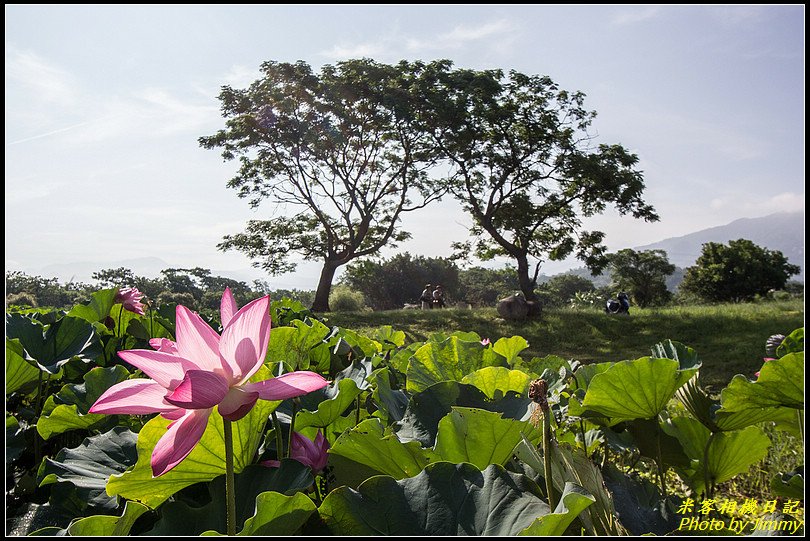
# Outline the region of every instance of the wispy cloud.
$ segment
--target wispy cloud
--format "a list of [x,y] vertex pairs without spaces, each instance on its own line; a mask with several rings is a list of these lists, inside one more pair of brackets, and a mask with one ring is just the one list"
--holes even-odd
[[611,22],[615,25],[626,25],[635,24],[655,18],[659,15],[661,11],[658,7],[648,7],[644,8],[638,7],[634,7],[634,8],[621,11],[612,17]]
[[767,14],[765,6],[745,5],[729,5],[727,6],[716,6],[711,8],[710,12],[718,22],[725,26],[738,26],[742,25],[749,26],[761,23]]
[[11,146],[48,137],[59,134],[92,124],[95,120],[88,121],[77,123],[72,125],[31,136],[6,143],[6,146]]
[[44,59],[32,51],[22,51],[12,46],[7,46],[5,54],[5,70],[7,81],[11,81],[23,87],[27,93],[29,99],[62,105],[66,105],[74,103],[78,97],[78,90],[76,81],[70,74]]
[[7,178],[4,197],[6,205],[12,204],[15,205],[27,201],[44,198],[53,194],[66,183],[62,182],[40,181],[30,176],[26,178]]
[[331,59],[342,59],[368,57],[382,57],[391,54],[389,48],[395,41],[387,37],[378,42],[369,42],[365,43],[334,45],[331,49],[319,52],[319,54]]
[[504,52],[511,46],[518,34],[518,25],[507,19],[500,19],[495,21],[479,24],[466,24],[458,25],[445,32],[430,36],[420,35],[408,35],[398,31],[392,32],[375,40],[356,43],[341,43],[319,53],[321,55],[334,60],[349,58],[366,57],[382,58],[396,57],[409,53],[420,53],[430,51],[454,51],[473,44],[488,43],[492,49]]
[[406,43],[408,50],[414,52],[442,49],[459,49],[470,43],[481,41],[489,38],[502,37],[516,31],[515,25],[506,18],[491,22],[478,25],[459,25],[450,31],[431,38],[417,39],[409,39]]
[[763,200],[753,195],[748,195],[736,193],[731,195],[715,198],[710,203],[710,207],[717,211],[732,210],[748,215],[765,215],[778,212],[799,212],[805,210],[805,193],[798,194],[793,192],[784,192]]
[[258,67],[250,67],[242,65],[233,65],[227,73],[222,77],[222,84],[237,88],[242,88],[246,87],[261,76]]
[[[14,123],[27,128],[28,133],[13,133],[15,139],[6,143],[6,147],[52,137],[63,137],[72,144],[86,144],[122,137],[133,139],[144,137],[166,136],[187,131],[196,132],[219,118],[217,106],[209,99],[180,97],[178,93],[162,88],[150,88],[132,89],[127,95],[98,95],[82,86],[72,74],[32,51],[23,51],[9,47],[6,52],[7,96],[7,113],[21,120]],[[228,73],[235,80],[248,76],[240,66]]]

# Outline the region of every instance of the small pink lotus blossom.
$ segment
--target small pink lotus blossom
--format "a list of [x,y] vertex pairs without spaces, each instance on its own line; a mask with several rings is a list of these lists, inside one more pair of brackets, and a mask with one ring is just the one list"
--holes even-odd
[[482,346],[486,346],[490,344],[491,342],[489,338],[485,338],[480,341],[480,342]]
[[[291,444],[291,452],[290,457],[311,468],[314,473],[319,473],[326,467],[328,456],[329,443],[319,429],[314,442],[298,432],[293,432]],[[276,460],[266,460],[259,464],[269,467],[280,467],[280,461]]]
[[[763,358],[763,361],[766,362],[774,360],[777,360],[774,358]],[[758,378],[760,375],[760,371],[758,371],[753,374]]]
[[314,441],[296,432],[293,433],[291,443],[291,457],[308,466],[312,469],[314,473],[320,473],[326,466],[328,457],[327,452],[329,448],[328,441],[319,430]]
[[124,287],[126,288],[120,288],[115,297],[114,302],[123,304],[124,309],[140,315],[145,315],[144,306],[141,302],[144,295],[136,288]]
[[281,400],[303,395],[326,386],[327,382],[322,376],[308,371],[291,372],[275,378],[253,383],[247,381],[263,365],[270,334],[269,297],[257,299],[238,310],[230,289],[226,289],[221,300],[222,336],[218,334],[195,313],[183,306],[176,308],[176,342],[150,342],[151,347],[158,346],[159,350],[129,350],[118,352],[121,358],[144,372],[150,379],[132,379],[116,384],[103,393],[90,409],[91,413],[140,415],[158,413],[171,421],[166,432],[157,443],[151,457],[153,476],[157,477],[169,471],[186,458],[201,439],[215,405],[223,419],[234,421],[241,419],[252,409],[258,399]]

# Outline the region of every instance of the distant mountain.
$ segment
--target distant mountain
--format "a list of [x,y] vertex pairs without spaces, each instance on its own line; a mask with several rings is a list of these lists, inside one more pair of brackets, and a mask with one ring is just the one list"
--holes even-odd
[[[676,270],[667,280],[667,288],[674,291],[683,278],[685,268],[694,265],[702,250],[702,245],[709,242],[727,243],[731,240],[747,239],[762,247],[782,252],[792,264],[800,265],[802,272],[790,279],[804,281],[804,211],[792,213],[779,213],[759,218],[745,218],[736,220],[726,225],[706,229],[683,236],[666,239],[655,243],[632,248],[637,251],[659,249],[667,252],[669,261],[676,266]],[[608,269],[599,276],[594,276],[584,267],[579,267],[560,274],[572,274],[592,280],[598,288],[610,285],[611,279]],[[543,276],[539,283],[546,281],[552,277]]]
[[670,262],[680,267],[692,266],[700,255],[703,244],[708,242],[727,243],[731,240],[747,239],[762,247],[782,252],[792,263],[804,267],[804,211],[792,213],[780,213],[758,218],[745,218],[736,220],[726,225],[703,230],[683,236],[667,239],[651,244],[634,248],[636,250],[645,250],[660,249],[667,252]]
[[123,267],[130,269],[137,275],[153,278],[159,276],[161,270],[172,267],[168,263],[158,257],[143,257],[109,262],[91,261],[74,262],[62,264],[53,264],[37,269],[25,269],[28,274],[46,277],[54,277],[64,284],[71,281],[89,283],[93,282],[92,274],[104,269],[113,269]]

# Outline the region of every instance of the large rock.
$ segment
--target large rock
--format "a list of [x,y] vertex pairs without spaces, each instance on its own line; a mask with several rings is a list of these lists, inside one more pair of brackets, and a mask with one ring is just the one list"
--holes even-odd
[[529,305],[525,299],[520,294],[515,294],[515,295],[499,300],[497,304],[497,310],[499,315],[503,318],[509,320],[523,320],[528,316],[530,309]]

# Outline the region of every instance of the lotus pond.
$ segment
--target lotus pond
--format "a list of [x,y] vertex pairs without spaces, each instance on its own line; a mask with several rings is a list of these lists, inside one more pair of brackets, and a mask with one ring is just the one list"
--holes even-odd
[[182,307],[141,305],[130,290],[105,289],[66,312],[40,309],[13,311],[6,314],[6,502],[8,535],[588,535],[804,533],[803,455],[768,481],[768,491],[756,499],[726,492],[722,487],[777,450],[773,434],[804,442],[804,334],[800,328],[787,337],[757,375],[737,375],[716,397],[707,393],[700,383],[701,354],[667,336],[650,345],[650,356],[588,365],[555,356],[526,358],[527,341],[521,337],[483,337],[471,332],[438,333],[416,343],[388,325],[366,335],[325,324],[296,302],[259,300],[239,309],[224,294],[221,314],[198,316]]

